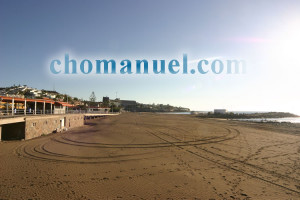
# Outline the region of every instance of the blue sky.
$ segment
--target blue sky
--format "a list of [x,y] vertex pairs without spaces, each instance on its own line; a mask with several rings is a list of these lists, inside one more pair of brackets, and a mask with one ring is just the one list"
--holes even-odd
[[[29,1],[0,0],[0,86],[9,86],[15,84],[24,84],[41,89],[55,89],[60,92],[87,99],[93,90],[100,101],[106,95],[112,98],[116,98],[116,91],[121,99],[133,99],[143,103],[161,103],[187,107],[193,110],[211,110],[215,108],[226,108],[230,110],[273,111],[287,111],[300,114],[299,78],[300,70],[299,52],[300,42],[300,1],[219,1],[215,0],[209,1],[147,1],[143,0],[81,1]],[[64,52],[69,52],[71,57],[122,58],[126,57],[139,58],[181,58],[183,53],[188,54],[189,60],[201,59],[215,57],[226,59],[238,58],[247,61],[247,73],[240,75],[191,74],[185,75],[132,75],[66,76],[52,76],[49,69],[49,60],[59,56],[63,56]]]

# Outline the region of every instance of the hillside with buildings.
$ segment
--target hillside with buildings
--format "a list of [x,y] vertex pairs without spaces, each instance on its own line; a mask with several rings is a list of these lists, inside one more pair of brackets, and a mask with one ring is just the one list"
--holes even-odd
[[0,96],[6,96],[22,98],[28,98],[33,99],[35,98],[40,99],[44,97],[50,98],[51,99],[55,99],[58,94],[59,96],[59,93],[55,91],[41,90],[35,88],[29,87],[26,85],[22,85],[14,86],[16,85],[9,87],[1,87],[0,90]]
[[[33,88],[26,85],[16,85],[9,87],[0,87],[0,110],[5,110],[7,111],[13,109],[23,110],[24,113],[26,109],[35,110],[42,110],[49,109],[52,114],[52,106],[51,110],[48,105],[43,106],[43,101],[52,102],[52,104],[56,104],[59,108],[64,107],[69,111],[75,110],[93,112],[109,112],[107,111],[114,112],[126,111],[133,112],[186,112],[191,111],[187,108],[179,107],[169,105],[157,104],[147,104],[139,103],[134,100],[123,100],[119,98],[113,99],[108,98],[110,97],[103,97],[102,101],[98,101],[94,92],[93,92],[88,100],[79,99],[79,98],[71,96],[67,94],[62,94],[58,92],[53,90],[49,90],[39,89]],[[35,105],[37,101],[39,104]],[[53,109],[57,108],[55,105]],[[12,105],[13,101],[15,105]]]

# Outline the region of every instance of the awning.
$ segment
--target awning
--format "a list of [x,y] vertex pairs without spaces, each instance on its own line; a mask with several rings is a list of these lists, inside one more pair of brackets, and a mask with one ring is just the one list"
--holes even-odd
[[17,103],[24,103],[26,99],[26,102],[30,102],[45,103],[43,102],[53,104],[56,102],[54,100],[48,99],[30,99],[20,98],[14,97],[0,96],[0,101],[5,102],[12,102],[13,98],[14,100],[14,102]]
[[27,103],[28,102],[32,102],[43,103],[45,102],[46,103],[53,104],[57,104],[68,107],[75,107],[75,106],[66,102],[57,102],[51,99],[29,99],[13,97],[1,96],[0,97],[0,101],[4,102],[8,102],[11,103],[14,98],[14,100],[15,103],[25,103],[25,99]]

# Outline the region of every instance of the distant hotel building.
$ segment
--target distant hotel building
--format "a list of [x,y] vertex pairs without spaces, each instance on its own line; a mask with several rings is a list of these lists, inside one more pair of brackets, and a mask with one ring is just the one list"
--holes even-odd
[[214,109],[214,114],[226,114],[227,112],[227,110],[225,109]]
[[125,110],[130,111],[134,111],[136,110],[137,102],[133,100],[121,100],[118,98],[114,99],[116,100],[109,100],[110,103],[113,104],[118,107],[120,106]]

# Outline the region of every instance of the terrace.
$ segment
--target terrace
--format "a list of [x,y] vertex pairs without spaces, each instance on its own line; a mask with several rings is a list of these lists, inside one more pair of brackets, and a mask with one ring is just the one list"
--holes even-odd
[[0,96],[0,116],[1,118],[8,117],[13,117],[23,115],[31,115],[52,114],[66,114],[66,111],[68,111],[68,108],[71,108],[75,106],[65,102],[58,102],[51,99],[46,98],[42,99],[34,99],[18,98],[14,97]]

